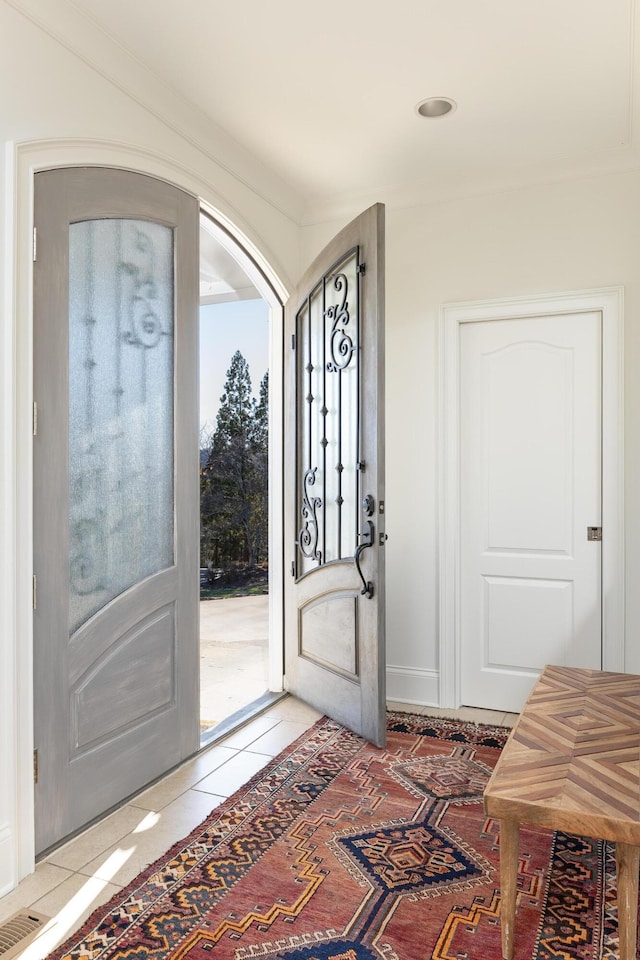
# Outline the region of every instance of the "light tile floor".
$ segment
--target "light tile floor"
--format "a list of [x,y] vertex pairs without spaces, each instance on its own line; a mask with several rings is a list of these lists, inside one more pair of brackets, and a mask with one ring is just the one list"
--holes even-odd
[[[191,831],[217,806],[311,726],[321,716],[313,708],[288,696],[214,746],[202,752],[103,820],[52,853],[11,893],[0,900],[0,923],[20,908],[29,907],[52,918],[35,941],[20,953],[21,960],[40,960],[80,926],[87,916],[130,882],[138,873]],[[389,709],[508,726],[512,725],[517,715],[479,709],[442,710],[390,702]]]

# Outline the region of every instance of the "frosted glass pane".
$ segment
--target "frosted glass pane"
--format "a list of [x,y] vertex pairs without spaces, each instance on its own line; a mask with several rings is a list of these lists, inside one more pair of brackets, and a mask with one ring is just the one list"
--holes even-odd
[[173,232],[170,227],[145,221],[106,219],[71,224],[69,230],[69,472],[70,598],[70,633],[110,601],[142,579],[174,564],[173,449]]
[[297,315],[297,391],[298,481],[298,575],[303,575],[321,564],[352,557],[357,544],[358,505],[359,409],[359,388],[358,255],[355,249],[312,290]]

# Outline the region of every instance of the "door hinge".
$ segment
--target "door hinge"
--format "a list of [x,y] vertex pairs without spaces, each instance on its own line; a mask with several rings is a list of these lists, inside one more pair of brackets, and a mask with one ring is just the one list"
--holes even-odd
[[34,748],[33,755],[33,775],[34,783],[38,784],[38,750]]
[[587,541],[602,541],[602,527],[596,526],[588,526],[587,529]]
[[35,610],[37,606],[37,579],[35,573],[32,579],[32,599],[33,609]]
[[357,461],[356,466],[357,471],[362,472],[364,472],[366,468],[366,464],[364,460],[360,461]]
[[357,268],[357,272],[362,275],[365,275],[366,271],[366,263],[360,263]]
[[32,248],[32,257],[34,263],[37,259],[37,229],[34,225],[33,229]]
[[294,350],[296,349],[296,335],[292,333],[291,338],[291,349]]
[[33,403],[33,417],[32,422],[33,436],[36,437],[38,429],[38,412],[37,403],[35,400]]
[[291,576],[295,578],[295,561],[292,561],[291,564]]

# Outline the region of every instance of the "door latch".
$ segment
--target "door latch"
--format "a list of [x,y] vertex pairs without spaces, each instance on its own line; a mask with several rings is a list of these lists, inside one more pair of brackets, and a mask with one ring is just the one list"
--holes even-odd
[[602,527],[598,526],[587,526],[587,541],[602,541]]

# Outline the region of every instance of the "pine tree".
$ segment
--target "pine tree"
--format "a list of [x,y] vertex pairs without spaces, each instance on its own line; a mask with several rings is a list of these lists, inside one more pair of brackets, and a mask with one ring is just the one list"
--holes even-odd
[[258,404],[251,394],[251,380],[247,361],[237,350],[227,371],[225,385],[207,460],[201,479],[201,557],[222,568],[230,562],[242,562],[252,567],[265,556],[268,541],[267,524],[268,498],[268,376],[263,377]]
[[260,383],[259,397],[254,416],[252,436],[252,451],[255,474],[255,491],[252,506],[252,524],[253,528],[257,562],[268,558],[268,496],[269,474],[268,449],[269,425],[268,421],[269,411],[269,375],[267,370]]
[[269,372],[266,371],[260,383],[259,398],[255,411],[254,422],[254,426],[256,433],[256,442],[266,447],[268,443],[268,424],[269,402]]
[[226,381],[217,416],[214,442],[223,443],[231,442],[240,438],[248,442],[254,418],[256,403],[252,396],[251,381],[248,363],[238,349],[232,357],[231,364],[226,374]]

